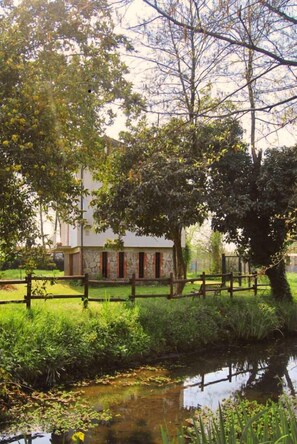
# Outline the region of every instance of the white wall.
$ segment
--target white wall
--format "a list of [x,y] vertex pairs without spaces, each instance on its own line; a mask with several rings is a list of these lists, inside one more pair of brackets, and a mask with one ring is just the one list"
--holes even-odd
[[[127,232],[126,236],[123,237],[124,246],[127,247],[166,248],[164,247],[171,248],[173,245],[172,241],[167,240],[163,237],[159,238],[146,236],[138,236],[131,232]],[[84,232],[83,242],[84,246],[99,246],[103,247],[107,240],[114,240],[118,238],[109,228],[106,232],[96,233],[93,227],[90,229],[85,229]],[[76,227],[68,226],[68,235],[67,232],[67,225],[62,223],[61,238],[62,245],[70,246],[73,248],[81,245],[80,227]],[[84,217],[89,225],[93,225],[93,211],[89,204],[93,197],[90,194],[84,198],[83,205]],[[91,173],[86,170],[83,173],[84,187],[89,190],[89,194],[93,190],[100,188],[100,183],[93,180]]]

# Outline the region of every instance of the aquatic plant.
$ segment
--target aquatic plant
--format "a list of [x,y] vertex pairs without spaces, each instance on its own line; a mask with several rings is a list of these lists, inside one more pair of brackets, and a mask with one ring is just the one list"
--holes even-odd
[[162,440],[163,444],[185,444],[186,442],[192,444],[295,444],[297,441],[297,435],[296,402],[291,398],[285,398],[281,399],[277,404],[269,401],[264,405],[260,404],[255,401],[239,400],[229,400],[219,406],[218,412],[213,412],[207,409],[197,412],[194,418],[189,421],[190,423],[182,434],[176,438],[170,438],[165,428],[161,429]]
[[63,436],[71,430],[77,430],[76,437],[82,440],[83,433],[101,423],[108,423],[113,419],[110,410],[105,410],[98,412],[86,401],[81,397],[79,393],[58,391],[53,391],[46,393],[32,393],[28,399],[26,404],[14,406],[11,410],[11,420],[10,424],[6,429],[6,433],[11,435],[21,431],[25,436],[37,430],[53,433]]

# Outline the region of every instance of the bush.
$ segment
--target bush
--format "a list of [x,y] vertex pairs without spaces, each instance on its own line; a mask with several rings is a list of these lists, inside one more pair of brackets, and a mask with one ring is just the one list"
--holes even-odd
[[264,302],[259,301],[239,300],[239,301],[230,305],[228,320],[227,324],[233,335],[239,339],[248,340],[260,340],[265,339],[281,327],[281,323],[277,315],[276,307]]

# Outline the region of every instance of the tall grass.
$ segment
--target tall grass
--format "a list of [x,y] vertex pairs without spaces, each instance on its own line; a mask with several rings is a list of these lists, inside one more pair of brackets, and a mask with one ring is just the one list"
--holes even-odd
[[[210,345],[223,343],[228,344],[240,341],[257,341],[270,337],[276,332],[296,332],[297,318],[297,304],[276,303],[268,297],[254,297],[236,296],[232,302],[228,296],[208,297],[204,300],[191,298],[178,300],[155,299],[147,300],[137,300],[135,304],[109,303],[107,293],[107,301],[102,303],[91,302],[88,309],[83,309],[80,300],[60,300],[34,301],[33,308],[29,311],[23,306],[10,305],[0,306],[0,368],[9,373],[18,381],[24,381],[34,386],[49,386],[61,381],[66,381],[105,372],[113,368],[132,364],[136,360],[143,360],[171,352],[184,352],[198,350]],[[80,289],[66,286],[66,293],[73,291],[75,295]]]
[[27,311],[19,307],[6,308],[0,312],[0,367],[12,374],[15,379],[25,382],[34,386],[50,386],[58,382],[90,375],[117,366],[122,366],[131,360],[131,355],[134,359],[148,350],[148,338],[138,320],[138,312],[137,308],[127,310],[123,305],[117,305],[110,309],[104,305],[100,311],[82,310],[78,312],[52,312],[46,308]]
[[29,310],[19,306],[2,306],[0,312],[0,368],[11,374],[16,380],[23,381],[34,386],[50,386],[60,381],[66,381],[104,372],[116,367],[121,367],[146,358],[170,352],[183,352],[196,350],[214,344],[263,339],[273,335],[274,331],[296,329],[293,320],[297,318],[297,305],[290,306],[273,304],[271,301],[238,299],[232,302],[226,298],[213,298],[208,300],[150,301],[141,301],[135,304],[117,304],[108,302],[86,309],[77,304],[58,305],[48,302]]
[[175,439],[171,439],[165,429],[162,429],[162,440],[163,444],[185,444],[185,442],[192,444],[293,444],[297,443],[297,420],[295,410],[296,406],[292,399],[286,398],[277,403],[267,402],[266,405],[261,405],[254,401],[243,401],[229,402],[219,408],[215,414],[211,412],[201,413],[198,412],[193,421],[191,426],[187,428],[186,433]]

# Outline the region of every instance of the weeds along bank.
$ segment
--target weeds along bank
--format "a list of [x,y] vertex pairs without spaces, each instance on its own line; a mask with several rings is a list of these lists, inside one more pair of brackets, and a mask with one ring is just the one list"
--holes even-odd
[[[296,401],[295,397],[290,397],[282,396],[277,403],[273,402],[269,400],[264,404],[253,401],[234,399],[226,399],[216,412],[206,409],[197,410],[187,422],[187,425],[178,440],[178,444],[219,444],[223,443],[227,444],[278,444],[295,444],[297,441],[297,432]],[[162,428],[162,444],[176,444],[176,439],[172,440],[164,428]]]
[[226,298],[219,299],[166,301],[160,300],[141,301],[133,305],[115,304],[108,302],[83,309],[77,303],[59,304],[41,303],[30,311],[18,306],[4,306],[0,312],[0,369],[14,381],[40,388],[46,388],[61,382],[69,382],[107,372],[113,368],[119,368],[138,363],[172,352],[188,352],[223,343],[227,345],[241,341],[259,341],[276,334],[295,333],[297,322],[297,304],[276,304],[268,299],[243,298],[232,301]]

